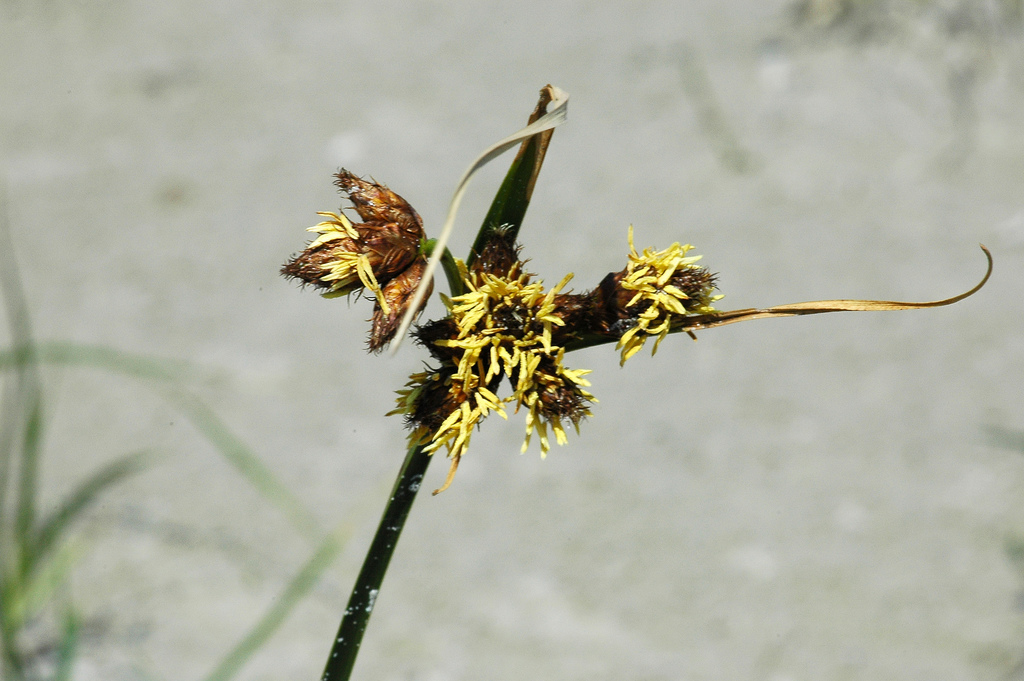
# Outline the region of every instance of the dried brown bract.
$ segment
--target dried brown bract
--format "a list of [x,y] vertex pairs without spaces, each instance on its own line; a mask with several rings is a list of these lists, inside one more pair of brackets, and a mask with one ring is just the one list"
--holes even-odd
[[[393,339],[401,320],[419,285],[426,267],[426,259],[419,255],[406,269],[382,286],[382,295],[387,305],[388,311],[379,303],[374,306],[371,332],[368,342],[369,349],[373,352],[379,352]],[[428,281],[426,295],[417,313],[424,307],[432,291],[433,283]]]

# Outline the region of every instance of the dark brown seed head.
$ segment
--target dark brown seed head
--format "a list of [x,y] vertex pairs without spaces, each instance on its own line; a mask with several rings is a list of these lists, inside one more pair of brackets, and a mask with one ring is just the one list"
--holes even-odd
[[446,364],[454,364],[457,357],[462,351],[448,347],[436,345],[437,341],[453,339],[458,337],[458,329],[454,320],[450,316],[430,321],[425,324],[418,326],[412,334],[416,342],[426,348],[434,359]]
[[[386,314],[378,300],[375,304],[372,320],[372,327],[368,342],[369,351],[379,352],[393,339],[426,269],[426,259],[420,256],[399,274],[382,287],[383,297],[390,310]],[[426,291],[417,314],[423,309],[432,291],[433,286],[432,282],[428,282]]]
[[370,181],[363,180],[345,169],[341,169],[336,175],[335,183],[349,198],[355,210],[364,222],[370,224],[394,224],[398,230],[416,238],[417,242],[423,235],[422,220],[416,211],[401,197],[383,185]]
[[576,426],[589,412],[590,396],[584,393],[578,385],[559,376],[555,360],[549,356],[542,358],[533,379],[543,387],[537,392],[540,405],[539,412],[546,420],[555,422],[568,419]]
[[507,277],[518,276],[518,271],[512,272],[518,263],[518,270],[521,271],[522,263],[519,259],[520,246],[515,243],[511,229],[499,227],[491,232],[491,238],[485,244],[482,250],[473,261],[471,267],[472,272],[489,274],[500,277]]
[[423,275],[427,262],[418,254],[424,234],[420,217],[403,198],[376,182],[362,180],[343,168],[336,175],[336,185],[348,196],[363,222],[354,225],[341,213],[319,213],[327,219],[311,229],[321,236],[282,267],[281,274],[325,290],[324,296],[346,295],[366,288],[377,298],[368,345],[376,353],[391,341]]
[[458,408],[464,396],[461,392],[457,395],[451,390],[451,377],[455,371],[455,367],[445,367],[433,374],[422,387],[412,411],[406,415],[406,423],[409,428],[414,429],[422,427],[432,434],[436,431],[454,410]]
[[304,284],[310,284],[318,288],[330,288],[333,282],[325,282],[321,278],[330,272],[330,264],[337,261],[341,253],[356,253],[360,251],[360,245],[352,239],[337,239],[306,250],[296,255],[280,269],[280,273],[287,278],[296,279]]
[[[588,332],[617,338],[634,325],[637,319],[652,303],[648,300],[642,299],[632,305],[629,304],[636,295],[636,291],[623,288],[621,282],[627,274],[627,270],[607,274],[597,288],[585,295],[590,300],[580,303],[580,328]],[[665,285],[674,286],[689,297],[680,302],[686,311],[710,304],[710,292],[715,286],[716,275],[704,268],[693,267],[677,270]]]
[[381,225],[363,224],[353,225],[360,235],[359,243],[361,251],[367,255],[377,281],[382,284],[397,276],[412,264],[418,255],[419,241],[400,231],[394,223]]
[[600,297],[594,294],[600,290],[579,294],[559,294],[554,297],[555,309],[555,314],[564,322],[563,326],[552,326],[552,343],[561,346],[566,346],[583,335],[593,333],[593,329],[599,326],[601,318]]

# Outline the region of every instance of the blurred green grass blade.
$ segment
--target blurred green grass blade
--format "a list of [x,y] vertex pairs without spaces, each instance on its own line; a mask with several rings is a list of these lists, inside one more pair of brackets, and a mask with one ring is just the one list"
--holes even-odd
[[52,604],[57,593],[67,585],[72,569],[85,552],[81,545],[69,541],[59,545],[49,560],[41,562],[38,569],[23,581],[19,600],[15,601],[18,609],[14,614],[23,624],[32,620],[46,608]]
[[[11,490],[11,474],[17,452],[21,450],[24,455],[23,439],[33,409],[41,400],[41,386],[32,338],[31,323],[27,301],[16,258],[8,211],[9,203],[4,185],[0,183],[0,294],[3,298],[11,340],[19,358],[13,382],[4,384],[3,394],[0,398],[0,517],[7,510],[7,495]],[[0,548],[5,539],[0,536]]]
[[43,411],[41,399],[37,395],[33,404],[29,407],[22,441],[17,502],[17,514],[15,524],[15,536],[20,548],[20,568],[22,575],[26,573],[31,554],[31,539],[35,519],[39,461],[43,429]]
[[331,565],[345,544],[350,533],[350,526],[346,523],[341,525],[325,539],[320,544],[307,562],[287,586],[271,607],[236,647],[223,659],[212,673],[204,681],[227,681],[235,676],[250,658],[262,648],[294,608],[309,592],[319,580],[324,571]]
[[[40,363],[79,366],[90,366],[104,369],[142,379],[170,381],[180,380],[200,372],[197,368],[184,361],[163,359],[119,350],[107,346],[82,344],[56,341],[57,342],[38,342],[34,348],[35,356]],[[25,361],[24,354],[5,349],[0,351],[0,368],[16,366]]]
[[[0,612],[0,645],[2,645],[2,668],[5,674],[4,680],[17,681],[24,678],[24,662],[16,640],[18,630],[14,626],[13,619],[6,610],[6,606]],[[6,598],[7,589],[0,588],[0,597],[4,597],[4,603],[8,602]]]
[[80,621],[76,613],[69,608],[64,617],[63,630],[60,642],[57,651],[56,668],[53,681],[70,681],[78,645],[80,629]]
[[[284,485],[252,450],[226,426],[214,412],[190,392],[179,386],[162,392],[166,399],[186,416],[192,424],[214,447],[256,490],[277,507],[304,536],[315,541],[323,536],[314,516],[290,490]],[[185,362],[172,361],[130,353],[103,346],[78,345],[73,343],[48,342],[38,344],[35,354],[39,361],[72,366],[86,366],[104,369],[138,378],[177,384],[189,376],[200,375],[201,371]],[[1,350],[0,355],[0,368],[15,366],[27,360],[23,354],[10,350]]]
[[1014,536],[1010,536],[1005,541],[1004,546],[1004,550],[1007,557],[1020,573],[1024,574],[1024,539]]
[[699,128],[714,151],[720,162],[727,170],[739,174],[752,172],[757,166],[756,158],[740,141],[735,129],[717,95],[705,62],[698,51],[686,43],[678,43],[674,49],[674,60],[678,66],[683,91],[694,108]]
[[1002,448],[1015,450],[1024,454],[1024,431],[1013,430],[999,426],[989,425],[984,428],[988,444]]
[[[0,617],[4,630],[13,640],[22,629],[51,602],[55,592],[64,586],[71,569],[81,553],[77,546],[68,543],[60,546],[54,557],[42,564],[40,569],[31,577],[23,578],[20,574],[10,573],[5,576],[2,592],[3,608]],[[12,646],[17,647],[16,640]]]
[[46,557],[71,523],[108,488],[145,469],[152,462],[152,455],[148,452],[135,452],[122,457],[103,466],[80,484],[48,518],[42,522],[35,534],[33,543],[29,548],[33,563],[37,564]]
[[24,610],[20,603],[23,599],[20,583],[16,583],[17,577],[15,572],[11,570],[0,572],[0,603],[4,607],[0,607],[0,643],[3,659],[0,663],[0,671],[5,671],[14,677],[18,677],[20,666],[20,651],[17,645],[17,634],[20,630],[20,622],[19,615]]
[[188,417],[191,423],[246,480],[265,498],[278,507],[298,531],[311,540],[318,540],[322,535],[317,520],[291,491],[281,482],[258,456],[221,421],[214,411],[189,392],[168,390],[168,399]]

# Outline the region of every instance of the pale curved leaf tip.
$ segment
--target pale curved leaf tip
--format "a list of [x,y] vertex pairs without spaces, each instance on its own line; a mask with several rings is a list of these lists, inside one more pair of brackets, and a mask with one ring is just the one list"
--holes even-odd
[[766,308],[751,308],[685,318],[678,330],[687,332],[720,326],[746,320],[816,314],[846,311],[885,311],[932,308],[950,305],[965,299],[977,293],[989,281],[993,268],[993,258],[988,248],[979,244],[987,259],[987,270],[980,282],[967,291],[952,297],[934,301],[920,302],[887,301],[881,300],[853,300],[845,299],[812,301],[788,304]]
[[548,113],[532,123],[485,149],[469,166],[457,184],[444,221],[429,261],[421,281],[391,344],[391,355],[396,353],[425,295],[427,283],[431,281],[452,232],[456,215],[464,194],[473,175],[485,165],[529,137],[558,126],[566,120],[569,95],[558,87],[549,86],[552,98],[548,106]]

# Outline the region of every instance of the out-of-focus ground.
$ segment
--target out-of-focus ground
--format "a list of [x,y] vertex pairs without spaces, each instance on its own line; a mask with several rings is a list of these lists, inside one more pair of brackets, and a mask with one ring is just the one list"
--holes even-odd
[[[724,309],[839,297],[928,300],[972,287],[985,269],[979,241],[991,248],[997,265],[987,289],[959,305],[935,310],[760,321],[667,340],[653,359],[644,351],[621,370],[610,346],[580,351],[566,363],[593,369],[594,417],[542,462],[535,448],[519,457],[523,415],[487,421],[448,492],[418,500],[379,599],[355,676],[388,681],[766,679],[771,680],[1013,679],[1024,656],[1024,573],[1012,548],[1024,532],[1024,453],[1005,445],[1024,427],[1024,19],[1019,1],[908,2],[452,2],[86,3],[4,0],[0,4],[0,172],[38,339],[70,339],[198,363],[209,370],[202,396],[329,525],[350,516],[358,529],[338,563],[241,677],[252,680],[316,678],[403,450],[400,421],[382,416],[424,352],[408,344],[395,358],[363,353],[368,303],[325,300],[278,277],[278,267],[304,243],[317,211],[338,209],[331,175],[340,165],[386,183],[410,201],[436,231],[457,178],[476,152],[523,124],[541,85],[554,83],[572,94],[569,123],[557,130],[521,236],[533,270],[551,285],[572,269],[578,291],[623,266],[630,223],[640,247],[691,241],[720,278]],[[198,679],[245,632],[306,558],[311,548],[155,393],[143,384],[90,369],[48,369],[47,499],[117,454],[152,445],[169,454],[157,467],[108,496],[82,528],[88,553],[75,574],[73,596],[88,620],[76,679]],[[507,163],[503,159],[475,180],[461,214],[453,250],[465,252]],[[439,461],[425,484],[437,488],[447,467]]]

